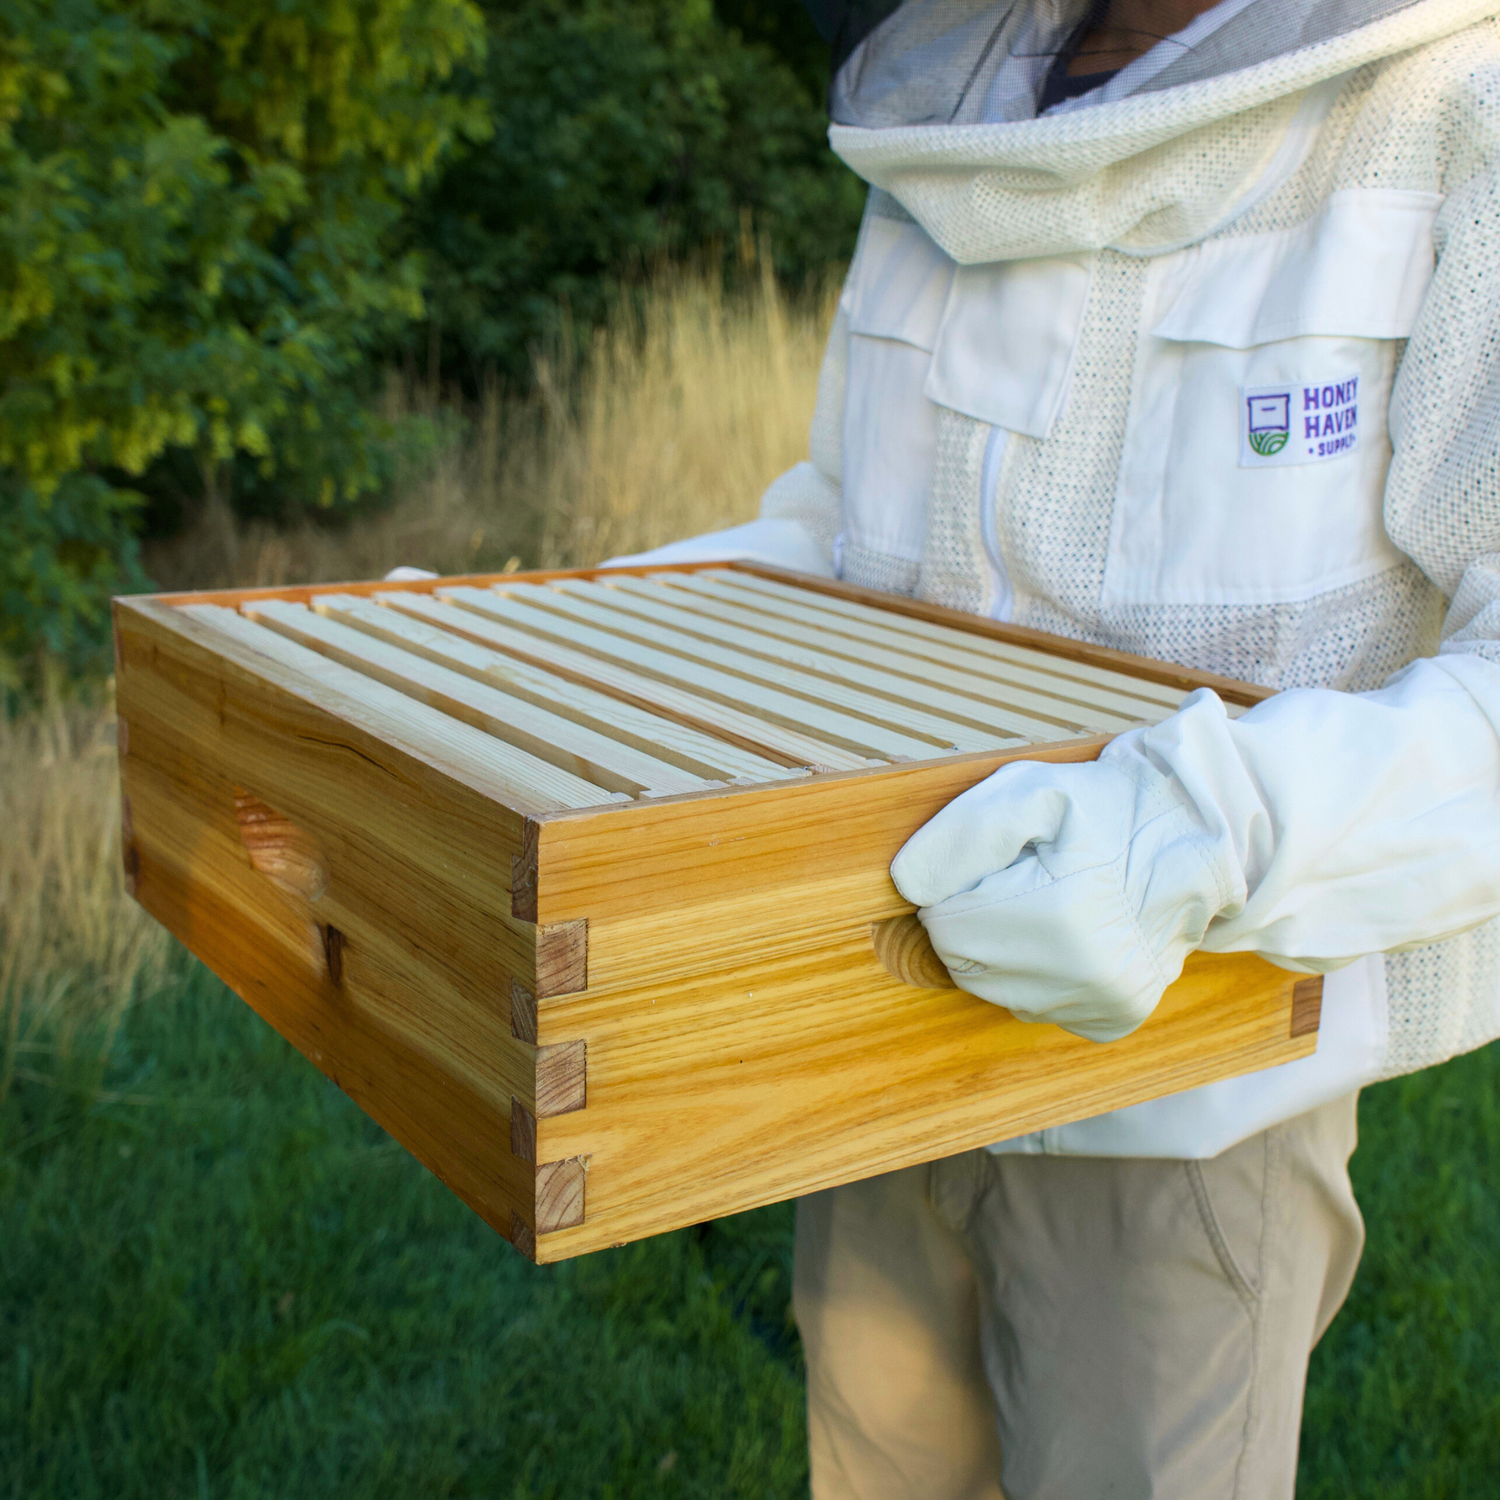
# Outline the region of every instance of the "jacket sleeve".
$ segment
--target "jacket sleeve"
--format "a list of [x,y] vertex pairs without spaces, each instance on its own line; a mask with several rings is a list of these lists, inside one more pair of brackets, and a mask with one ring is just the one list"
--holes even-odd
[[1452,600],[1442,631],[1442,651],[1460,651],[1500,663],[1500,472],[1500,172],[1480,171],[1449,195],[1436,224],[1437,268],[1403,358],[1392,396],[1390,427],[1394,453],[1385,494],[1385,522],[1391,538]]
[[849,343],[848,313],[842,299],[832,326],[820,373],[816,404],[810,432],[810,461],[803,461],[781,475],[769,486],[761,500],[761,518],[797,522],[810,535],[832,569],[836,566],[835,540],[841,528],[842,431]]

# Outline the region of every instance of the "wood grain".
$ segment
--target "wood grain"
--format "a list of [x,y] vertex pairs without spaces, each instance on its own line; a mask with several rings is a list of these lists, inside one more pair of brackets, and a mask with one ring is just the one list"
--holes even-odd
[[550,1118],[584,1109],[587,1102],[586,1075],[587,1066],[586,1043],[580,1039],[571,1042],[557,1043],[539,1048],[536,1060],[536,1114],[538,1118]]
[[[865,923],[912,910],[889,881],[888,865],[905,840],[952,799],[1006,763],[1020,759],[1066,762],[1096,759],[1109,737],[1099,736],[1056,744],[949,757],[936,762],[820,776],[770,787],[731,788],[621,807],[606,814],[565,814],[535,819],[537,847],[536,910],[539,922],[555,923],[583,917],[639,916],[765,896],[775,905],[776,892],[816,884],[855,908]],[[701,945],[701,929],[679,920],[684,939]],[[732,941],[743,922],[732,921],[722,940]],[[801,911],[797,921],[818,921],[817,912]],[[778,919],[782,928],[791,927],[784,906]]]
[[737,617],[717,599],[684,596],[685,591],[647,580],[627,579],[613,585],[586,585],[601,594],[636,601],[658,619],[677,622],[683,631],[696,630],[708,638],[833,679],[856,683],[868,694],[964,726],[992,731],[986,746],[1016,738],[1045,742],[1099,732],[1118,732],[1141,720],[1146,705],[1138,703],[1130,714],[1092,708],[1015,686],[1001,692],[987,679],[935,664],[910,651],[884,648],[870,640],[849,640],[846,649],[833,631],[812,632],[790,621],[778,628],[770,615]]
[[537,1044],[537,1005],[535,993],[517,979],[510,980],[510,1020],[512,1035],[518,1039],[533,1045]]
[[361,919],[443,971],[445,980],[489,1008],[494,1006],[493,968],[532,982],[535,966],[535,927],[510,917],[510,859],[520,851],[523,816],[496,798],[493,785],[450,754],[445,741],[422,742],[408,732],[390,739],[332,687],[309,680],[174,611],[146,601],[116,601],[116,633],[122,660],[120,701],[132,724],[128,762],[148,763],[174,783],[210,799],[233,835],[236,858],[250,868],[233,813],[234,788],[246,788],[315,838],[330,866],[331,895],[360,909]]
[[1177,707],[1186,691],[1049,652],[894,612],[824,592],[814,593],[747,572],[727,570],[661,580],[660,587],[697,587],[700,582],[720,586],[747,603],[769,610],[793,609],[817,621],[819,630],[852,631],[860,638],[894,639],[904,651],[933,654],[941,663],[979,665],[1008,674],[1018,666],[1070,689],[1087,683],[1168,709]]
[[536,1118],[523,1102],[513,1097],[511,1103],[509,1140],[511,1155],[534,1166],[537,1160]]
[[234,788],[234,810],[241,837],[253,867],[281,888],[310,902],[316,901],[326,889],[328,877],[325,856],[312,835],[243,788]]
[[682,641],[684,654],[698,656],[774,686],[783,686],[908,733],[924,733],[938,749],[982,750],[1008,741],[1068,738],[1085,731],[1082,725],[1037,719],[1016,713],[1001,713],[999,725],[974,721],[977,705],[930,691],[911,680],[805,645],[786,642],[735,624],[717,621],[707,614],[629,587],[633,579],[611,584],[563,581],[553,587],[568,597],[620,613],[620,629],[628,634],[645,624],[668,632]]
[[1320,1026],[1324,976],[1316,975],[1297,980],[1293,987],[1290,1032],[1292,1038],[1316,1034]]
[[539,1165],[535,1170],[535,1197],[536,1231],[539,1236],[583,1224],[585,1216],[585,1166],[582,1159],[573,1158]]
[[[898,660],[903,673],[925,673],[958,692],[998,703],[1025,704],[1031,694],[1086,709],[1102,710],[1130,723],[1171,711],[1184,694],[1056,658],[1049,668],[1026,664],[1016,649],[1006,648],[1003,656],[987,638],[935,627],[926,635],[911,628],[922,623],[899,617],[904,628],[890,626],[888,613],[857,607],[846,615],[811,606],[763,580],[736,574],[737,584],[726,583],[719,575],[693,573],[637,582],[692,599],[696,605],[742,622],[759,618],[761,628],[804,639],[813,633],[826,650],[888,665]],[[816,597],[827,607],[841,602],[822,595]],[[747,582],[766,585],[765,593],[745,587]]]
[[439,664],[423,656],[300,606],[276,600],[243,606],[248,617],[285,636],[549,764],[599,788],[590,801],[602,803],[606,792],[651,796],[704,788],[707,779],[520,697]]
[[512,916],[519,921],[535,924],[538,920],[538,896],[540,824],[533,818],[527,817],[522,824],[519,847],[511,857],[510,884],[510,903]]
[[509,1228],[509,1238],[514,1247],[529,1259],[535,1261],[537,1257],[537,1246],[535,1234],[531,1228],[519,1214],[512,1212]]
[[[212,799],[158,774],[140,758],[151,746],[136,734],[125,773],[134,801],[143,808],[138,834],[137,899],[326,1075],[502,1234],[510,1235],[515,1213],[529,1219],[535,1184],[529,1167],[515,1163],[507,1148],[510,1087],[529,1088],[529,1075],[506,1067],[505,1050],[484,1034],[468,1036],[463,1066],[449,1048],[430,1046],[433,1030],[441,1034],[452,1021],[432,1001],[442,997],[443,980],[343,913],[337,919],[354,930],[338,985],[328,975],[322,935],[306,914],[306,903],[280,890],[251,867],[240,843],[227,780]],[[128,694],[129,671],[120,678],[120,689]]]
[[[1293,976],[1249,956],[1191,955],[1182,977],[1139,1031],[1107,1046],[1089,1043],[1049,1025],[1029,1025],[957,989],[919,989],[890,978],[873,954],[868,925],[851,925],[841,935],[801,954],[728,964],[685,980],[590,992],[541,1012],[542,1037],[563,1029],[589,1044],[589,1109],[538,1123],[538,1153],[544,1160],[589,1154],[588,1216],[566,1232],[539,1235],[538,1259],[548,1261],[915,1163],[1311,1054],[1317,1037],[1288,1035]],[[591,937],[597,952],[634,950],[640,939],[628,924],[596,923]]]
[[[338,992],[372,1025],[504,1114],[511,1093],[534,1100],[534,1052],[511,1036],[508,1016],[491,979],[492,958],[476,974],[454,964],[452,955],[411,937],[426,915],[416,905],[405,930],[392,891],[362,889],[360,874],[333,858],[327,890],[316,904],[276,886],[253,868],[241,841],[232,801],[232,780],[170,758],[168,741],[155,735],[150,715],[136,711],[137,729],[123,773],[138,823],[135,840],[140,870],[176,871],[175,878],[192,879],[198,899],[237,929],[273,923],[267,944],[290,943],[326,997]],[[195,953],[214,936],[196,916],[185,931],[152,906],[144,883],[137,897]],[[450,948],[464,944],[464,933],[452,923]],[[305,1051],[306,1034],[295,1028],[288,1038]],[[481,951],[482,924],[476,924],[474,950]]]
[[947,968],[934,950],[923,925],[915,915],[902,915],[871,924],[872,945],[876,955],[887,972],[902,983],[922,988],[957,988]]
[[535,993],[538,999],[570,995],[587,989],[589,981],[589,925],[587,917],[537,927],[534,978]]
[[[573,646],[510,626],[477,607],[461,607],[453,601],[422,596],[377,594],[378,604],[437,625],[449,634],[487,646],[609,695],[626,705],[674,720],[680,725],[776,761],[788,769],[853,769],[870,763],[868,759],[811,736],[802,730],[768,723],[718,699],[705,698],[683,687],[632,671],[617,661],[604,661]],[[495,596],[477,589],[470,596],[457,590],[453,597],[482,605]]]
[[727,571],[763,577],[817,594],[825,594],[975,634],[1028,647],[1187,690],[1202,686],[1212,687],[1227,701],[1251,706],[1272,694],[1271,689],[1089,643],[1078,642],[1017,626],[1008,625],[919,601],[774,567],[740,561],[663,564],[604,569],[590,568],[446,576],[434,579],[395,581],[361,581],[209,591],[193,591],[155,596],[156,602],[169,606],[208,602],[234,607],[248,601],[271,598],[310,603],[316,595],[336,592],[364,598],[379,594],[433,596],[439,589],[467,588],[486,589],[498,584],[545,583],[560,578],[586,579]]
[[[320,595],[312,603],[318,612],[436,663],[508,692],[533,705],[570,718],[574,722],[692,773],[702,781],[744,777],[758,781],[782,779],[795,773],[791,768],[584,684],[526,663],[442,628],[446,607],[434,604],[435,619],[424,618],[365,599]],[[406,605],[424,596],[404,596]]]
[[773,670],[753,659],[701,642],[685,640],[674,632],[643,622],[624,620],[593,603],[537,586],[516,584],[483,601],[466,592],[445,596],[477,611],[486,606],[508,622],[536,634],[554,636],[607,661],[622,663],[643,673],[679,685],[788,729],[803,729],[857,754],[885,759],[931,758],[952,747],[945,735],[914,726],[909,732],[894,727],[892,716],[862,698],[791,669]]
[[588,568],[497,572],[463,575],[445,575],[429,579],[332,581],[303,585],[271,585],[234,589],[181,591],[145,597],[172,608],[205,602],[235,608],[247,602],[276,599],[308,604],[320,594],[337,593],[357,597],[371,597],[383,593],[406,593],[431,596],[438,588],[463,587],[486,587],[514,582],[546,582],[558,578],[589,578],[622,574],[654,574],[679,571],[695,571],[704,567],[722,568],[726,564],[718,563],[652,564],[622,568]]
[[221,645],[233,641],[254,655],[281,664],[297,680],[307,684],[319,703],[334,701],[387,742],[419,745],[430,764],[447,763],[503,804],[530,812],[596,806],[615,800],[615,795],[449,716],[408,700],[402,693],[285,638],[243,616],[213,605],[195,605],[176,612],[178,620],[188,619]]

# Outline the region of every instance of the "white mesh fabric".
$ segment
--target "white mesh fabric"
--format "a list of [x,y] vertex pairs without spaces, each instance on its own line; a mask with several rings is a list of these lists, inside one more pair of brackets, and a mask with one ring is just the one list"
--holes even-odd
[[974,614],[987,613],[990,600],[980,521],[981,485],[984,455],[989,431],[987,425],[965,415],[939,407],[933,495],[916,594]]
[[[1089,13],[1089,0],[908,0],[880,5],[885,14],[839,66],[830,90],[831,117],[841,125],[880,128],[917,125],[945,125],[1032,118],[1045,72]],[[1099,93],[1109,100],[1220,77],[1348,35],[1421,0],[1239,0],[1214,6],[1117,75]]]
[[802,462],[780,476],[766,491],[761,501],[760,514],[762,519],[795,521],[810,534],[830,565],[836,565],[836,538],[838,533],[840,492],[812,463]]
[[1401,1076],[1478,1047],[1500,1035],[1500,923],[1492,922],[1462,937],[1385,958],[1391,1028],[1384,1077]]
[[918,565],[906,559],[846,542],[841,549],[839,567],[840,577],[850,584],[900,596],[910,596],[914,591],[918,574]]
[[1064,633],[1098,630],[1102,623],[1094,620],[1103,583],[1114,496],[1125,430],[1146,262],[1108,251],[1098,257],[1077,348],[1067,402],[1047,441],[1011,434],[1000,486],[1006,502],[998,510],[998,528],[1016,599],[1014,618],[1019,621],[1043,601],[1075,622]]

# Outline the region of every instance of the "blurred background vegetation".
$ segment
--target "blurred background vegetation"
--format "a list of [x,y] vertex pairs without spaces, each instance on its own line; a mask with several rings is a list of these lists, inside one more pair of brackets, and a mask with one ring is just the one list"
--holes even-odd
[[467,564],[542,557],[541,507],[523,485],[564,425],[580,437],[578,396],[629,341],[674,320],[663,306],[677,291],[733,320],[722,298],[819,303],[830,271],[850,250],[863,194],[824,146],[822,45],[794,0],[59,0],[0,0],[0,682],[34,685],[41,656],[77,675],[102,664],[108,594],[185,580],[175,565],[189,558],[218,576],[262,555],[273,532],[333,535],[374,524],[439,473],[451,516],[457,474],[484,519],[467,526]]

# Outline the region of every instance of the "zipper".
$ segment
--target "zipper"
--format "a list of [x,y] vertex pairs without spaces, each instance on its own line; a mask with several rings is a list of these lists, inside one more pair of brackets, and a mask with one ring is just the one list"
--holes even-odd
[[1010,620],[1014,604],[1014,591],[1001,551],[998,539],[997,517],[999,476],[1009,434],[1004,428],[990,427],[982,463],[980,487],[981,534],[990,576],[989,602],[986,612],[989,617],[1002,622]]

